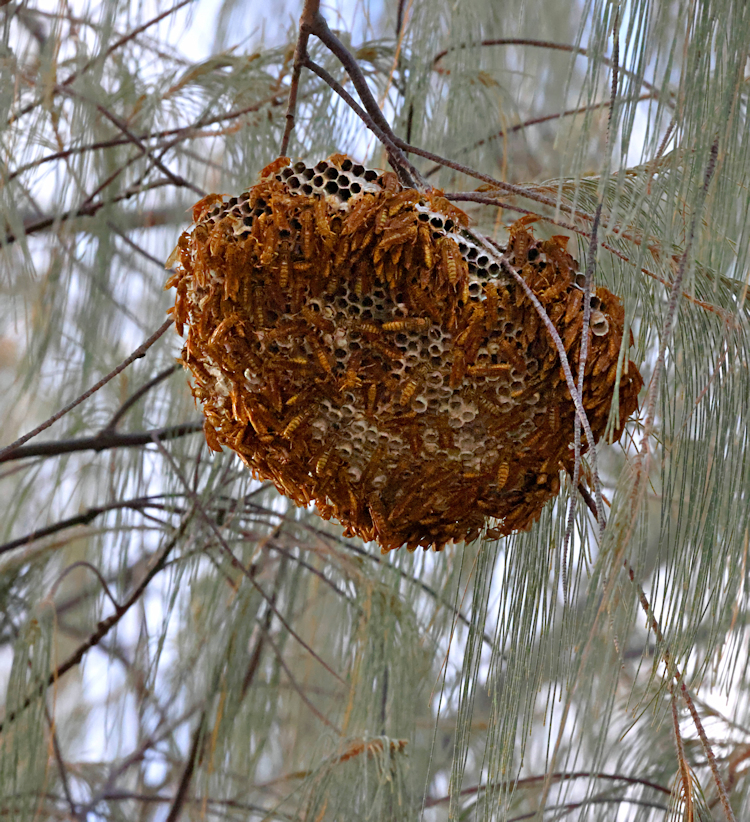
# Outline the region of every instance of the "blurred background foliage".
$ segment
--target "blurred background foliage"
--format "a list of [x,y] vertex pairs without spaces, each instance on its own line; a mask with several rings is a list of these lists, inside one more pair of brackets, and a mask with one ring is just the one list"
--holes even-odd
[[[0,813],[11,819],[135,820],[566,819],[606,820],[719,819],[750,815],[750,688],[747,653],[750,462],[748,447],[748,241],[750,8],[744,1],[466,0],[341,0],[321,10],[356,60],[398,136],[518,188],[482,187],[469,176],[412,155],[422,173],[468,209],[477,228],[502,241],[507,226],[528,210],[540,216],[536,236],[568,233],[585,261],[596,207],[602,205],[596,280],[622,296],[646,384],[641,411],[618,444],[600,444],[598,460],[609,520],[603,535],[583,503],[578,505],[563,587],[563,550],[570,482],[529,533],[449,547],[443,554],[378,553],[254,480],[231,453],[208,452],[183,373],[173,366],[180,343],[171,329],[130,367],[24,447],[0,456],[0,681],[5,695],[0,736]],[[252,0],[182,0],[176,3],[6,2],[0,8],[0,401],[5,445],[53,414],[114,368],[161,325],[170,302],[163,263],[190,219],[190,206],[208,192],[239,193],[279,152],[301,9],[295,0],[272,6]],[[303,70],[290,155],[316,160],[340,151],[383,169],[387,155],[350,109],[317,76]],[[339,62],[313,37],[310,55],[351,91]],[[670,294],[679,276],[673,328]],[[687,710],[686,690],[701,724]]]

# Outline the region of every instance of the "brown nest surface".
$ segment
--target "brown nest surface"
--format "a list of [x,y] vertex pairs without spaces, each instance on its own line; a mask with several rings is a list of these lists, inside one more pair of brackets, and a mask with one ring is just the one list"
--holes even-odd
[[[176,269],[167,284],[177,290],[173,314],[179,334],[188,329],[181,360],[192,373],[192,392],[203,408],[207,443],[217,451],[223,444],[236,452],[259,479],[269,480],[299,506],[314,502],[322,516],[343,522],[347,535],[377,540],[384,552],[402,546],[441,549],[447,542],[474,539],[491,519],[498,535],[529,528],[546,502],[560,491],[559,472],[573,469],[574,408],[557,351],[534,306],[501,262],[501,258],[522,275],[561,335],[575,379],[583,321],[582,277],[561,236],[539,242],[523,219],[511,227],[507,249],[492,255],[468,228],[467,216],[440,196],[401,187],[395,175],[367,169],[341,154],[312,166],[282,158],[263,170],[259,183],[238,197],[209,196],[194,207],[194,228],[183,234],[168,264]],[[619,298],[600,286],[594,295],[582,400],[596,440],[603,436],[611,410],[615,413],[614,437],[619,437],[628,417],[635,411],[642,380],[637,367],[625,356],[617,379],[625,316]]]

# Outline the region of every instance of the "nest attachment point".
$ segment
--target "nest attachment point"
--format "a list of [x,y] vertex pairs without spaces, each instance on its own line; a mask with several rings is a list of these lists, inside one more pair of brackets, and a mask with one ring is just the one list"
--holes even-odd
[[[573,467],[574,408],[553,341],[530,300],[503,265],[512,265],[538,298],[562,338],[575,379],[583,325],[583,278],[566,248],[566,236],[537,242],[524,219],[511,226],[507,248],[493,255],[468,228],[467,216],[438,194],[403,188],[394,174],[364,168],[345,155],[335,155],[313,166],[280,158],[261,172],[260,182],[238,197],[209,196],[194,206],[194,228],[183,234],[167,265],[175,269],[167,284],[178,292],[172,312],[179,332],[188,331],[181,362],[193,373],[192,392],[203,408],[207,443],[217,451],[224,445],[236,451],[258,478],[269,480],[298,505],[316,504],[321,516],[342,521],[348,535],[377,541],[384,552],[402,546],[442,549],[447,542],[475,539],[491,518],[498,535],[529,528],[560,487],[559,472]],[[624,312],[618,297],[600,286],[593,296],[583,401],[595,440],[604,435],[614,395],[620,404],[616,438],[635,409],[643,378],[626,356],[618,383],[618,360],[623,342]]]

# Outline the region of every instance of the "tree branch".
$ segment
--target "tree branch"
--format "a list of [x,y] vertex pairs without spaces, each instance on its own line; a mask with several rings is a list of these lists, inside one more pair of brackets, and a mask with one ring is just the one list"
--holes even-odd
[[18,710],[6,716],[0,726],[0,734],[6,729],[9,723],[13,722],[20,712],[29,706],[38,692],[43,692],[79,663],[90,649],[96,646],[140,599],[147,586],[152,580],[163,568],[167,558],[186,529],[190,516],[188,516],[157,558],[151,569],[146,572],[140,583],[136,586],[131,595],[122,605],[115,609],[115,613],[98,623],[96,631],[61,664],[52,671],[45,682],[41,683],[33,692],[28,695]]
[[99,390],[136,360],[144,357],[149,348],[173,325],[173,320],[169,319],[127,358],[92,387],[34,429],[7,446],[0,450],[0,463],[8,460],[26,442],[45,430]]
[[320,0],[305,0],[304,6],[300,19],[300,29],[294,55],[294,61],[289,93],[285,127],[279,151],[280,156],[286,156],[290,139],[295,123],[296,107],[301,71],[307,57],[307,46],[310,34],[312,30],[315,17],[319,14]]

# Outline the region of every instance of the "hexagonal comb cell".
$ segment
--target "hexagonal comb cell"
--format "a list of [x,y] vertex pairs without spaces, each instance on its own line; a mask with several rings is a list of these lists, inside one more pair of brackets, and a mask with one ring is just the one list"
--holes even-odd
[[[322,516],[343,522],[347,535],[377,540],[384,552],[402,546],[441,549],[447,542],[474,539],[490,520],[501,535],[531,527],[547,501],[559,492],[559,472],[573,467],[574,410],[556,350],[533,305],[506,270],[481,247],[467,229],[468,217],[437,193],[424,194],[402,187],[394,174],[366,169],[345,155],[335,155],[312,166],[280,158],[262,171],[259,183],[235,198],[209,197],[195,205],[193,229],[183,234],[169,262],[176,268],[167,285],[177,290],[173,314],[179,333],[188,332],[181,360],[192,373],[192,392],[203,408],[207,441],[216,451],[223,445],[235,450],[257,477],[268,480],[299,505],[315,502]],[[530,286],[561,335],[576,377],[584,308],[576,268],[563,236],[537,242],[524,219],[512,226],[504,258]],[[623,341],[624,312],[618,298],[602,287],[592,297],[592,322],[582,399],[596,440],[604,433],[616,387],[619,400],[619,433],[635,409],[642,379],[635,365],[626,359],[618,384],[617,365]]]

